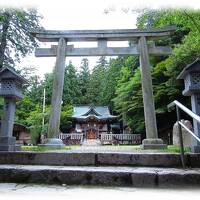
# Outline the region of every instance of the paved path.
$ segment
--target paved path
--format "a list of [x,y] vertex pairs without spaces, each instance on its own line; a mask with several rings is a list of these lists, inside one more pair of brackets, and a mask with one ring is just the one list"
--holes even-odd
[[153,189],[143,188],[131,188],[123,187],[125,188],[115,187],[106,188],[102,187],[87,187],[59,185],[46,185],[24,184],[6,183],[2,183],[0,186],[0,200],[28,200],[36,199],[49,200],[92,200],[103,200],[101,199],[109,200],[113,199],[116,200],[120,200],[124,199],[129,200],[138,199],[142,200],[151,199],[158,200],[156,199],[168,200],[179,199],[183,200],[194,199],[199,199],[200,194],[200,190],[197,188],[162,189],[160,188]]

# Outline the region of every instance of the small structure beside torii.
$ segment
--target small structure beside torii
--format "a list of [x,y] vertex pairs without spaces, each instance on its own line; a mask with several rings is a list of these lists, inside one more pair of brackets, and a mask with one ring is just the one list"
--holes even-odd
[[[38,48],[34,54],[38,57],[56,57],[56,64],[54,76],[52,99],[51,105],[52,105],[49,123],[48,134],[48,138],[57,138],[60,132],[59,128],[60,124],[60,117],[63,87],[64,78],[65,58],[67,56],[109,56],[138,55],[140,58],[140,65],[142,86],[144,110],[146,133],[146,139],[143,140],[142,145],[143,149],[150,149],[165,148],[166,146],[160,138],[159,140],[157,130],[155,108],[154,104],[152,83],[150,62],[149,61],[149,55],[167,55],[171,54],[171,48],[167,46],[156,46],[155,41],[168,37],[177,29],[173,26],[160,29],[148,29],[144,30],[134,29],[124,29],[102,30],[80,30],[58,31],[47,30],[41,31],[36,31],[31,33],[40,41],[43,42],[58,42],[58,45],[52,45],[51,48]],[[72,45],[67,45],[67,42],[81,42],[86,41],[97,42],[97,47],[93,48],[76,48]],[[108,47],[107,42],[109,41],[129,41],[131,45],[128,47]]]

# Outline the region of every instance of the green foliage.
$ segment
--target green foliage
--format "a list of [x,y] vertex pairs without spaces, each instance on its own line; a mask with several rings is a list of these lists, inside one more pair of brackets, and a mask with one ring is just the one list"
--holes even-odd
[[41,152],[45,151],[60,150],[71,150],[71,147],[67,146],[62,147],[58,148],[52,147],[38,146],[21,146],[22,151],[32,151]]
[[77,72],[72,62],[68,62],[70,63],[66,66],[65,71],[64,87],[63,90],[63,103],[66,104],[79,104],[80,102],[80,95],[81,93],[79,88],[79,84]]
[[[117,83],[116,92],[116,97],[113,99],[115,108],[121,115],[120,115],[123,120],[124,125],[127,125],[133,129],[135,133],[139,132],[140,133],[144,130],[144,126],[143,107],[142,99],[141,84],[141,80],[139,68],[135,69],[135,71],[131,73],[131,69],[126,66],[121,69],[120,76]],[[126,119],[123,118],[124,114],[126,117]]]
[[101,97],[101,99],[100,104],[104,105],[108,105],[112,110],[113,108],[113,104],[112,100],[115,95],[116,86],[117,84],[117,80],[120,74],[120,71],[122,67],[123,66],[126,59],[123,57],[119,57],[115,59],[111,59],[110,58],[109,65],[107,68],[104,79],[103,80],[103,85],[101,93],[100,91]]
[[[138,28],[158,28],[170,25],[176,25],[177,29],[171,39],[157,41],[158,44],[173,46],[172,54],[168,58],[151,56],[150,58],[152,69],[152,76],[153,82],[156,112],[159,116],[158,121],[158,126],[164,120],[168,126],[172,126],[173,120],[164,118],[167,111],[167,104],[176,99],[189,106],[189,98],[183,97],[181,93],[183,89],[183,82],[176,79],[178,75],[185,66],[193,61],[200,56],[200,33],[199,35],[200,12],[192,10],[170,9],[166,10],[146,10],[145,12],[141,13],[137,21]],[[125,114],[127,125],[131,127],[134,132],[144,132],[144,119],[143,112],[142,95],[140,79],[140,73],[139,69],[133,70],[140,65],[136,62],[131,65],[127,64],[129,58],[127,58],[119,76],[116,89],[116,95],[113,99],[115,108],[120,114],[121,120]],[[132,67],[133,71],[130,71]]]
[[27,125],[28,125],[27,120],[27,118],[29,118],[31,112],[36,110],[37,109],[37,105],[32,101],[34,99],[32,99],[28,96],[24,96],[23,100],[18,102],[17,101],[16,117],[15,121],[22,124]]
[[102,94],[105,82],[106,82],[106,78],[107,68],[108,64],[106,59],[103,55],[98,61],[96,67],[95,65],[91,73],[90,80],[88,88],[88,103],[98,105],[102,104],[102,98],[103,94]]
[[90,80],[90,74],[89,67],[89,63],[87,58],[83,58],[81,64],[80,69],[80,73],[78,75],[78,80],[80,95],[80,104],[87,104],[89,101],[88,95],[88,91]]
[[[47,133],[48,124],[49,116],[49,107],[46,108],[45,113],[42,113],[42,110],[40,106],[38,104],[35,109],[29,113],[29,117],[26,119],[26,123],[30,129],[32,142],[33,144],[37,144],[39,141],[41,133]],[[42,120],[44,116],[44,128],[42,125]]]
[[15,67],[16,62],[19,62],[21,58],[32,52],[37,45],[37,43],[30,31],[38,29],[41,29],[41,26],[39,22],[41,18],[35,9],[21,9],[1,8],[0,11],[0,24],[2,25],[0,29],[0,68],[4,65]]
[[63,107],[62,105],[61,113],[61,117],[60,128],[62,132],[63,130],[63,132],[70,129],[72,125],[71,117],[73,112],[73,106],[71,105],[64,105]]

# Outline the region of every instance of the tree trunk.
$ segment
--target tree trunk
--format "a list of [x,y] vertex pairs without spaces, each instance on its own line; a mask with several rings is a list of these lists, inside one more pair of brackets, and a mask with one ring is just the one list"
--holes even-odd
[[3,17],[4,15],[4,21],[2,25],[2,30],[0,44],[0,69],[2,68],[4,63],[5,57],[5,51],[7,44],[7,39],[9,24],[11,15],[7,12],[4,12]]

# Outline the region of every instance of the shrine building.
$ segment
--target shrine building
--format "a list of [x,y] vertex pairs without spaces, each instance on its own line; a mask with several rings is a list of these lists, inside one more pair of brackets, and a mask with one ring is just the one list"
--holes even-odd
[[73,122],[75,129],[74,131],[77,133],[82,133],[86,139],[96,139],[100,138],[101,134],[107,134],[112,132],[112,128],[117,121],[117,116],[111,115],[108,107],[106,106],[75,106],[74,108],[74,112],[72,116]]

